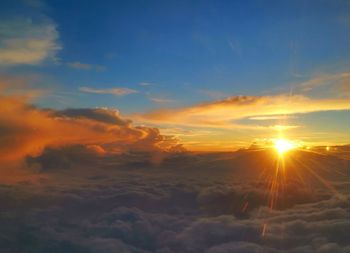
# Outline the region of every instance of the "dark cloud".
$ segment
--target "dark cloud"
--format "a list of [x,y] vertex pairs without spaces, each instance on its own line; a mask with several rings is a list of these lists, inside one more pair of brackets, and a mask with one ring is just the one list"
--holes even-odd
[[114,124],[122,126],[126,126],[131,124],[131,122],[132,121],[123,119],[119,116],[119,112],[115,110],[112,110],[104,108],[93,108],[95,109],[87,108],[72,108],[60,111],[56,111],[55,110],[54,115],[59,117],[78,118],[83,118],[90,119],[101,122],[109,124]]
[[230,242],[228,243],[227,243],[212,247],[207,250],[207,253],[247,253],[266,252],[275,252],[271,249],[269,249],[261,246],[257,244],[244,242]]
[[40,170],[65,169],[70,169],[74,163],[78,163],[82,164],[91,163],[96,164],[97,159],[102,154],[95,148],[90,148],[89,146],[81,145],[71,145],[66,147],[54,148],[45,148],[40,156],[35,157],[29,156],[25,159],[30,168],[31,167],[38,165],[40,166]]

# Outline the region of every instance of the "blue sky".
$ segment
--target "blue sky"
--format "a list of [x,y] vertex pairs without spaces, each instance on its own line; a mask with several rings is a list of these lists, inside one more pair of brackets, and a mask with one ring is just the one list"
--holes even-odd
[[[350,3],[346,1],[157,1],[39,1],[35,0],[9,1],[1,1],[0,19],[3,23],[0,46],[5,53],[10,49],[16,51],[24,40],[29,52],[33,50],[27,42],[32,41],[36,30],[38,39],[47,42],[34,50],[37,56],[30,55],[28,59],[18,61],[0,57],[0,74],[35,77],[32,86],[51,90],[49,95],[38,98],[35,103],[44,107],[62,108],[75,107],[116,107],[125,114],[130,114],[151,111],[158,108],[170,108],[189,107],[202,102],[208,102],[239,95],[260,96],[282,94],[305,94],[297,88],[304,83],[321,77],[345,73],[349,70],[350,42]],[[310,98],[336,98],[345,96],[329,92],[331,87],[326,92],[322,89],[306,94]],[[6,44],[7,38],[21,38],[21,43]],[[123,89],[122,95],[113,93],[111,89]],[[19,35],[22,30],[28,31],[27,35]],[[337,83],[344,81],[336,79]]]

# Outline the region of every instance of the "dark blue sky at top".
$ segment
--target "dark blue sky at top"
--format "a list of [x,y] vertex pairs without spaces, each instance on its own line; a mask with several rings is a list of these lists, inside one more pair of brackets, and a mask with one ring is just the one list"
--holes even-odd
[[[34,71],[45,75],[64,92],[78,92],[79,87],[84,86],[102,89],[116,87],[124,87],[139,90],[139,93],[117,98],[113,96],[89,95],[77,96],[69,105],[60,105],[52,101],[44,103],[55,106],[114,106],[128,112],[160,106],[150,102],[149,97],[159,97],[177,100],[171,106],[180,106],[213,99],[205,91],[228,95],[258,95],[289,90],[290,84],[309,79],[313,74],[324,71],[332,72],[346,68],[350,52],[350,19],[349,15],[350,5],[348,1],[68,1],[47,1],[41,11],[56,23],[62,48],[57,55],[61,64],[44,65],[33,67],[17,67],[16,71]],[[0,15],[15,13],[19,15],[30,14],[31,9],[7,0]],[[67,62],[78,62],[105,66],[105,71],[83,71],[67,67]],[[142,81],[155,84],[147,87],[138,86]]]

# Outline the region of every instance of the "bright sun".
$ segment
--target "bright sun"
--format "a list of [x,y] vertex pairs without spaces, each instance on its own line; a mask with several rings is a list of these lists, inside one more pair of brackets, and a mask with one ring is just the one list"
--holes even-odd
[[295,148],[295,144],[287,140],[283,139],[276,139],[274,142],[274,146],[277,152],[281,155],[282,155],[286,152],[290,150]]

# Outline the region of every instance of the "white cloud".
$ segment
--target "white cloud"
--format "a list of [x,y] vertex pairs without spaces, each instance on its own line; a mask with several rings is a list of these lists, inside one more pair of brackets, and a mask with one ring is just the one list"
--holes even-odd
[[141,86],[151,86],[155,84],[147,82],[146,82],[142,82],[138,84]]
[[152,102],[157,103],[171,103],[176,102],[176,100],[164,98],[158,97],[151,97],[149,98]]
[[123,96],[138,92],[139,91],[127,88],[120,87],[107,89],[98,89],[86,87],[80,87],[79,90],[86,93],[105,94],[111,94],[117,96]]
[[0,64],[9,66],[25,64],[32,65],[38,64],[48,59],[54,60],[56,53],[61,49],[61,45],[58,42],[59,34],[54,23],[48,19],[40,22],[35,22],[31,19],[19,18],[21,19],[5,20],[0,21]]

